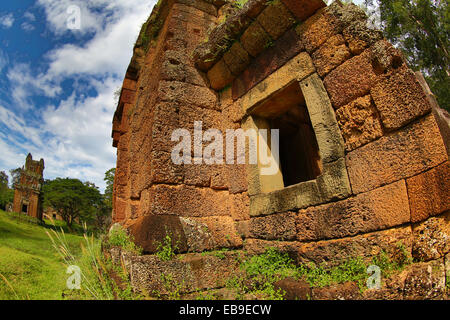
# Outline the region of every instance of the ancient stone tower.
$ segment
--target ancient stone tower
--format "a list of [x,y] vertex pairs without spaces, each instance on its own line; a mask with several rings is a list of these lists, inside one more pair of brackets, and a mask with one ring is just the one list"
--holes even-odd
[[41,191],[43,183],[44,160],[34,161],[31,154],[28,154],[25,164],[21,172],[18,184],[14,186],[15,190],[13,208],[13,212],[23,213],[35,218],[42,220],[42,210]]
[[[161,0],[140,33],[124,82],[113,124],[113,144],[117,149],[117,168],[114,186],[114,220],[127,227],[146,253],[155,253],[157,242],[170,231],[180,252],[199,252],[221,248],[240,249],[249,253],[263,252],[268,245],[290,253],[298,263],[327,263],[332,265],[354,256],[368,258],[382,250],[392,253],[400,246],[423,260],[442,259],[449,249],[447,241],[426,242],[420,230],[429,225],[449,233],[450,185],[448,153],[432,111],[436,103],[423,78],[409,69],[401,53],[383,38],[380,32],[368,28],[365,13],[355,5],[344,5],[338,1],[327,7],[322,0],[250,0],[242,7],[225,0]],[[172,132],[181,127],[194,135],[194,121],[202,121],[203,129],[280,129],[279,169],[275,175],[262,175],[263,164],[209,164],[191,154],[192,160],[180,165],[172,163],[171,152],[178,141],[171,141]]]

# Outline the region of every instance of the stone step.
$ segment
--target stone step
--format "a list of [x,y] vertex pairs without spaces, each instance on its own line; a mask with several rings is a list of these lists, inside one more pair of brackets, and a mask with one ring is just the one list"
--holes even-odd
[[161,260],[157,255],[148,255],[138,256],[114,247],[108,251],[114,264],[124,264],[129,274],[132,286],[135,291],[150,296],[160,298],[166,296],[175,294],[179,295],[212,289],[216,289],[225,287],[228,280],[240,274],[239,266],[246,253],[240,250],[228,251],[215,251],[200,253],[177,254],[173,259],[166,261]]

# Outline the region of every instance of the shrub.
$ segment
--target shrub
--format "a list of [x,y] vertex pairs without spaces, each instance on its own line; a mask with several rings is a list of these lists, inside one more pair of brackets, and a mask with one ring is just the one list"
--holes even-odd
[[124,230],[122,226],[118,225],[115,225],[111,230],[109,234],[108,240],[108,244],[112,246],[115,246],[120,247],[127,251],[137,254],[141,254],[142,253],[142,249],[136,245],[133,241],[133,237],[127,234],[126,230]]

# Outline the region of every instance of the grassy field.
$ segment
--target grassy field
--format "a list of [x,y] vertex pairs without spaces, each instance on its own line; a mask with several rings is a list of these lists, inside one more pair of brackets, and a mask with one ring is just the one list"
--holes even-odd
[[[62,259],[53,247],[51,241],[46,233],[47,227],[34,224],[16,219],[11,214],[0,211],[0,274],[4,276],[9,282],[9,287],[0,276],[0,300],[11,299],[29,299],[34,300],[38,299],[51,300],[63,299],[62,293],[66,286],[67,275],[65,266]],[[84,238],[79,235],[67,234],[67,239],[71,252],[77,255],[81,253],[80,245]]]

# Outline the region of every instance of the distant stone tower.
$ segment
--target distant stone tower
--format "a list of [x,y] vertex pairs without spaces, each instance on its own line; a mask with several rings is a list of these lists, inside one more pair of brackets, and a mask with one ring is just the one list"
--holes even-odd
[[21,172],[19,182],[15,187],[15,191],[13,209],[14,212],[23,213],[35,218],[42,220],[42,210],[41,191],[43,183],[44,160],[40,158],[40,161],[33,161],[31,154],[28,154],[25,165]]

